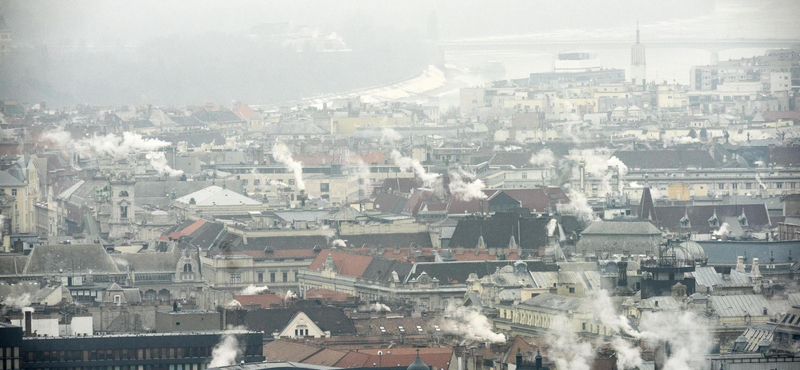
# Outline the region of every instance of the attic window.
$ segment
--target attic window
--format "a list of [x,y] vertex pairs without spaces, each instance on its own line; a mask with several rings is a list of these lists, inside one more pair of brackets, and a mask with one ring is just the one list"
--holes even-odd
[[434,328],[436,332],[440,332],[441,330],[439,326],[438,325],[434,325]]
[[423,331],[422,327],[418,325],[417,324],[416,328],[418,332],[422,333]]
[[403,326],[398,326],[398,328],[401,333],[405,333],[405,330]]
[[387,332],[384,326],[380,326],[379,328],[382,334],[385,334]]
[[710,228],[711,227],[718,227],[719,225],[719,220],[716,214],[716,211],[714,211],[714,213],[710,219],[708,220]]
[[683,228],[690,228],[691,226],[690,219],[689,221],[688,217],[684,216],[680,221],[680,226]]
[[748,226],[748,221],[746,216],[744,213],[744,209],[742,213],[738,218],[738,219],[740,226]]

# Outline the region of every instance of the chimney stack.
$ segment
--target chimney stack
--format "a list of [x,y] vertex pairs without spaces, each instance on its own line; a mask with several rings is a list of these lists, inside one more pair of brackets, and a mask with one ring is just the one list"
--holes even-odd
[[627,286],[627,263],[628,262],[620,261],[616,263],[618,270],[618,286]]
[[32,315],[34,311],[32,307],[27,307],[23,309],[24,313],[25,329],[25,337],[31,337],[32,335]]

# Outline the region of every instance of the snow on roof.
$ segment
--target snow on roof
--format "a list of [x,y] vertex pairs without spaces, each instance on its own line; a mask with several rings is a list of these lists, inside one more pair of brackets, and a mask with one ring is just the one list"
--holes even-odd
[[261,204],[260,202],[235,192],[234,191],[217,186],[211,186],[189,194],[180,198],[176,199],[176,202],[185,204],[189,204],[192,198],[193,198],[197,206],[212,206],[217,205],[221,206],[232,205],[257,205]]

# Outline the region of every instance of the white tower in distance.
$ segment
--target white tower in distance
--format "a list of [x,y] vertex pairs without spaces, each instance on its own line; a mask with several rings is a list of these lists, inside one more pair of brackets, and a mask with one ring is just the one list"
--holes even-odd
[[646,83],[646,67],[645,46],[640,43],[640,35],[638,22],[637,21],[636,38],[636,42],[631,49],[631,82],[635,85],[640,85],[644,87]]

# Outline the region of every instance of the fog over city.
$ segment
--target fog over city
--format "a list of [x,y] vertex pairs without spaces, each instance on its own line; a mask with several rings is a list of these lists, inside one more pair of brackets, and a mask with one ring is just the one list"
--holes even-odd
[[0,0],[0,369],[231,370],[293,369],[308,370],[791,370],[800,368],[800,4],[793,0],[424,1]]

